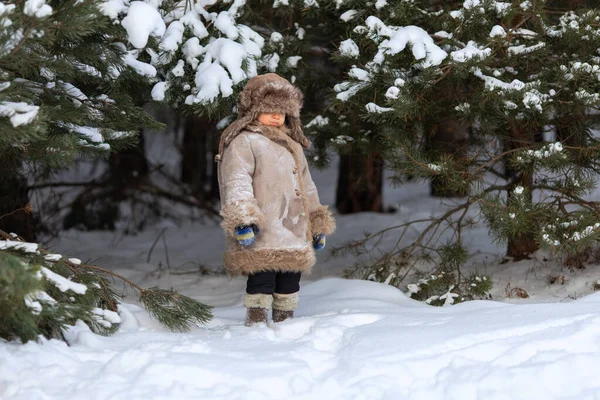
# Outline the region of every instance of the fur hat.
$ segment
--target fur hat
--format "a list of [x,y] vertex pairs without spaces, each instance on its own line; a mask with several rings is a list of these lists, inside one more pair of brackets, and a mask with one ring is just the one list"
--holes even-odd
[[282,77],[274,73],[268,73],[263,75],[256,76],[250,79],[239,96],[237,110],[238,108],[238,118],[228,126],[221,135],[218,154],[216,160],[219,160],[224,148],[243,130],[257,119],[258,115],[262,113],[281,113],[286,115],[286,124],[289,129],[288,134],[292,139],[299,143],[305,148],[309,147],[310,143],[303,133],[300,118],[300,111],[302,107],[303,96],[300,90]]

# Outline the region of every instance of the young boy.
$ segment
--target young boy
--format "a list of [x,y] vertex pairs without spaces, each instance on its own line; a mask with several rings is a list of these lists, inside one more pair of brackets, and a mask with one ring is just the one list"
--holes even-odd
[[315,185],[312,181],[303,149],[311,145],[301,130],[300,113],[303,97],[299,89],[280,76],[271,73],[251,78],[238,98],[238,118],[222,134],[217,157],[223,221],[222,226],[226,233],[227,249],[223,258],[226,269],[232,275],[248,275],[244,304],[247,309],[246,326],[267,321],[269,309],[273,308],[273,322],[279,322],[292,317],[297,305],[301,273],[309,273],[316,260],[314,251],[325,247],[325,237],[335,231],[335,222],[327,206],[321,205]]

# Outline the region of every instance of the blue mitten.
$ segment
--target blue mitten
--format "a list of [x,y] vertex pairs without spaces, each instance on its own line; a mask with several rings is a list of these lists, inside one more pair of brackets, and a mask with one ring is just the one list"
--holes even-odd
[[236,239],[240,245],[244,246],[248,246],[252,245],[255,241],[255,237],[259,232],[257,225],[253,224],[248,226],[237,226],[235,231]]
[[318,251],[323,249],[324,248],[325,248],[326,243],[326,239],[325,234],[318,234],[313,236],[313,248]]

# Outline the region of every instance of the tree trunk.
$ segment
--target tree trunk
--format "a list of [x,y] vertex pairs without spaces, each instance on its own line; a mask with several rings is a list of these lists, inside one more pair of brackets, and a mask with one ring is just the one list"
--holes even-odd
[[145,142],[143,132],[139,132],[139,141],[136,146],[119,152],[112,153],[109,161],[110,175],[110,182],[113,192],[112,199],[117,202],[124,200],[128,197],[127,192],[136,188],[139,184],[148,178],[149,168],[145,153]]
[[213,125],[210,119],[193,116],[186,117],[182,148],[181,182],[189,184],[195,197],[201,200],[205,199],[206,195],[205,185],[207,181],[207,155],[209,134]]
[[101,186],[86,188],[73,202],[70,212],[63,221],[63,229],[69,229],[73,227],[89,230],[114,230],[120,217],[119,203],[130,198],[140,184],[148,180],[149,168],[145,153],[143,132],[139,132],[139,143],[134,147],[116,153],[112,153],[109,160],[109,171],[108,176]]
[[368,211],[382,212],[383,208],[382,200],[383,182],[383,160],[380,154],[376,153],[370,153],[365,155],[353,153],[351,154],[342,154],[340,160],[337,191],[336,196],[336,207],[339,213],[346,214]]
[[210,177],[211,181],[211,189],[209,193],[208,200],[211,201],[220,201],[220,195],[218,179],[218,163],[214,162],[214,157],[218,154],[218,150],[220,135],[218,131],[214,130],[210,136],[211,148],[211,157],[209,161],[211,165],[211,173]]
[[[539,248],[532,233],[529,232],[524,234],[509,238],[507,248],[506,256],[511,258],[515,261],[526,259]],[[525,173],[519,174],[506,163],[505,168],[506,177],[509,184],[508,197],[508,201],[516,195],[514,189],[518,186],[522,186],[526,191],[519,196],[528,195],[528,201],[532,201],[533,174],[529,173]],[[509,137],[504,141],[505,150],[512,150],[529,146],[536,141],[536,134],[537,130],[532,132],[526,127],[517,127],[515,126],[510,128]]]
[[10,233],[15,233],[22,237],[28,241],[35,241],[36,237],[33,218],[30,211],[26,177],[22,175],[20,158],[13,154],[7,153],[1,155],[2,163],[0,163],[0,229]]
[[[469,140],[469,131],[468,126],[452,119],[443,120],[426,127],[429,132],[427,139],[427,152],[431,154],[434,159],[439,159],[445,156],[451,156],[455,158],[465,157]],[[459,190],[454,190],[446,186],[440,178],[433,176],[430,182],[430,194],[434,197],[461,197],[466,195]]]

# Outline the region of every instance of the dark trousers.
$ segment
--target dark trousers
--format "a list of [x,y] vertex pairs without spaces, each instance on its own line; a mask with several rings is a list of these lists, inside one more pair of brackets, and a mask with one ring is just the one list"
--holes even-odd
[[271,294],[275,293],[282,294],[290,294],[298,292],[300,288],[299,284],[301,277],[301,272],[284,272],[266,271],[248,275],[246,292],[249,294]]

